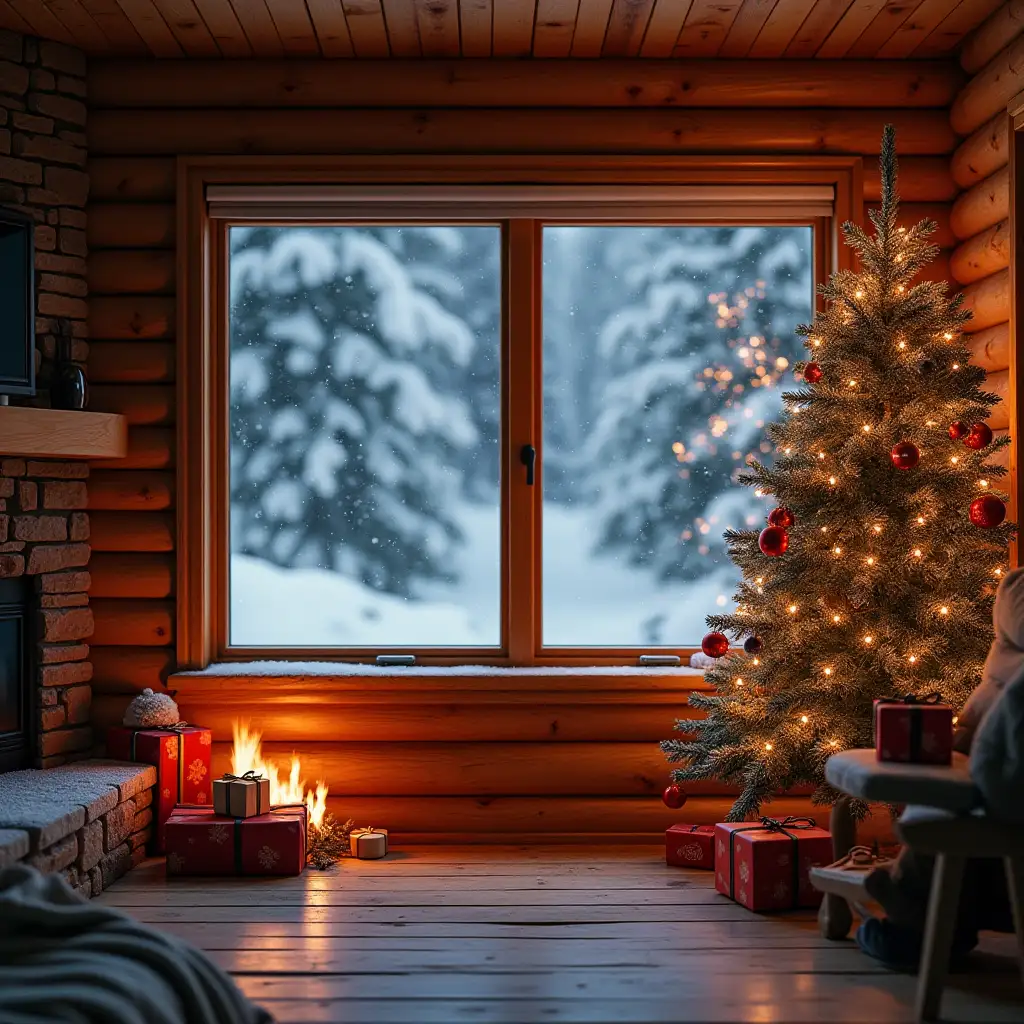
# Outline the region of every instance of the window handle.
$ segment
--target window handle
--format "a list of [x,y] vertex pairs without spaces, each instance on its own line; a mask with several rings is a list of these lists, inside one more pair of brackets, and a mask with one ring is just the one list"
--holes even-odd
[[522,446],[520,454],[520,460],[526,468],[526,482],[527,486],[533,486],[535,481],[535,476],[536,450],[533,445],[527,444]]

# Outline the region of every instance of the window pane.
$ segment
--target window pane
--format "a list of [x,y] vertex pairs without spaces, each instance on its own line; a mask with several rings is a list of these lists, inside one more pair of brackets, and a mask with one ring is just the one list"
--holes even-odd
[[728,557],[721,534],[728,527],[750,527],[763,521],[765,505],[735,479],[749,453],[768,456],[763,427],[779,414],[788,366],[804,351],[793,330],[811,318],[813,234],[811,227],[560,226],[544,231],[544,385],[543,642],[550,646],[691,646],[700,642],[706,613],[733,608],[732,596],[739,574]]
[[230,230],[230,423],[231,489],[230,644],[246,646],[497,646],[500,642],[499,390],[500,228],[496,226],[419,226],[237,227]]

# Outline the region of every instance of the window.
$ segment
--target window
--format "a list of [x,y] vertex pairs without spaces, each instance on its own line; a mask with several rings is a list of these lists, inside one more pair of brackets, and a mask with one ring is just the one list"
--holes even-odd
[[189,279],[210,298],[209,319],[189,309],[206,336],[202,409],[187,390],[191,420],[206,439],[208,486],[198,491],[195,465],[184,486],[205,499],[188,501],[183,532],[202,539],[206,562],[185,548],[182,591],[197,598],[184,614],[192,665],[220,657],[311,656],[369,660],[400,655],[428,662],[635,664],[640,653],[683,653],[699,644],[707,612],[731,607],[736,574],[720,536],[728,526],[752,528],[764,518],[764,503],[735,481],[748,455],[771,459],[762,428],[779,414],[787,370],[803,353],[794,328],[812,317],[814,285],[828,265],[838,178],[835,172],[797,187],[767,183],[598,188],[517,186],[260,185],[204,182],[200,200],[208,267]]

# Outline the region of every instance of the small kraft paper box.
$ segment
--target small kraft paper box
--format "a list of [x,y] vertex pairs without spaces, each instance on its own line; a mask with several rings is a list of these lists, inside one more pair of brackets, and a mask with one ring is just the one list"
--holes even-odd
[[350,850],[353,856],[359,859],[380,859],[386,856],[388,852],[388,830],[371,827],[353,829],[350,834]]
[[212,734],[209,729],[188,725],[138,729],[112,726],[107,732],[107,751],[110,758],[151,764],[157,767],[157,785],[154,792],[154,838],[149,851],[159,854],[165,852],[165,825],[174,807],[180,803],[205,805],[211,803],[210,768]]
[[666,863],[671,866],[714,869],[715,865],[715,825],[701,825],[677,824],[668,828],[665,833],[666,845]]
[[213,809],[216,814],[226,816],[244,818],[256,816],[270,810],[270,780],[251,770],[239,776],[226,773],[222,778],[213,781]]
[[818,906],[823,895],[810,884],[809,873],[812,867],[831,863],[833,847],[830,833],[818,827],[811,818],[791,816],[780,820],[764,817],[758,822],[729,822],[716,825],[716,889],[754,912]]
[[292,876],[300,874],[306,862],[307,811],[304,805],[286,805],[255,817],[235,818],[216,815],[211,807],[176,808],[168,820],[166,830],[167,854],[166,867],[168,876],[225,875],[260,876]]
[[941,694],[934,693],[921,697],[910,694],[903,697],[886,697],[874,701],[876,757],[879,761],[906,763],[948,765],[952,762],[953,742],[953,707],[941,702]]

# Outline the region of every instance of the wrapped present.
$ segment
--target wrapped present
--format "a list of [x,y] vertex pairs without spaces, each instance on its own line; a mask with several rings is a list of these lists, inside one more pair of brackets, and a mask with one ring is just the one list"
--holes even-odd
[[388,851],[388,831],[369,827],[353,829],[350,833],[350,850],[353,856],[359,859],[379,859],[385,857]]
[[251,770],[240,776],[225,773],[221,779],[214,780],[212,784],[214,812],[219,815],[244,818],[256,816],[270,810],[270,784],[269,779]]
[[953,742],[953,708],[943,702],[938,692],[921,697],[911,694],[901,697],[886,697],[874,701],[876,755],[879,761],[908,763],[948,765],[952,762]]
[[179,723],[171,726],[140,728],[111,727],[107,734],[107,752],[112,758],[153,764],[158,770],[153,804],[155,823],[151,852],[163,853],[165,849],[164,833],[166,821],[176,805],[182,803],[205,805],[211,803],[210,768],[212,734],[209,729]]
[[677,824],[666,829],[666,864],[673,866],[714,869],[715,865],[715,827],[710,825],[699,825]]
[[307,812],[305,806],[297,804],[278,807],[258,816],[243,818],[216,815],[211,807],[180,807],[174,810],[166,823],[167,875],[299,875],[306,864]]
[[765,817],[758,822],[729,822],[715,825],[716,889],[753,911],[777,910],[817,906],[822,896],[811,884],[809,876],[812,867],[829,864],[833,859],[832,836],[809,818],[791,816],[781,820]]

